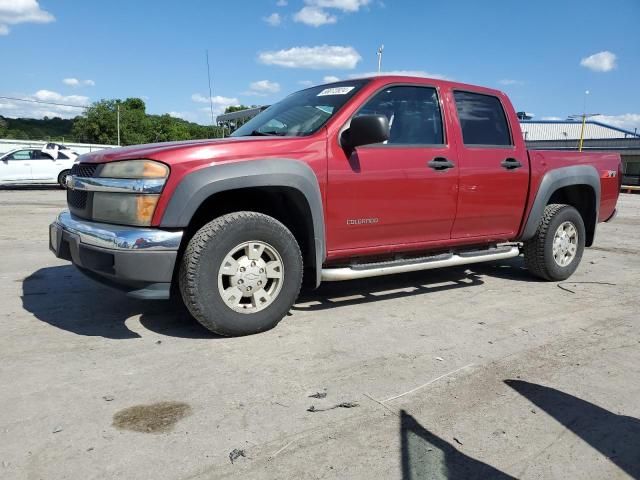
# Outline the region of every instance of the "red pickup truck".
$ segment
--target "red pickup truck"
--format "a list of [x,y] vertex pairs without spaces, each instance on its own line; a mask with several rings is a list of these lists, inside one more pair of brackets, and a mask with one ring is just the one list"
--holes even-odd
[[163,299],[179,294],[193,316],[209,330],[225,335],[245,335],[274,328],[295,302],[303,280],[309,285],[509,258],[524,254],[525,265],[533,275],[552,281],[567,279],[576,269],[585,248],[593,244],[597,223],[614,217],[621,179],[621,163],[619,154],[526,150],[515,111],[506,95],[496,90],[441,80],[383,75],[313,87],[294,93],[259,114],[225,139],[143,145],[84,154],[67,179],[69,211],[62,212],[50,227],[50,247],[57,256],[71,261],[87,275],[123,289],[136,298]]

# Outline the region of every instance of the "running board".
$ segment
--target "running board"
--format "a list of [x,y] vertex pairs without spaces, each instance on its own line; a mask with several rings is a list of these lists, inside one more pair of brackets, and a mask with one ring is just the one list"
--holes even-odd
[[445,254],[428,257],[367,264],[355,265],[349,267],[331,268],[323,268],[321,274],[322,281],[342,281],[418,271],[477,263],[512,258],[520,255],[519,246],[509,246],[471,252],[461,252],[454,254]]

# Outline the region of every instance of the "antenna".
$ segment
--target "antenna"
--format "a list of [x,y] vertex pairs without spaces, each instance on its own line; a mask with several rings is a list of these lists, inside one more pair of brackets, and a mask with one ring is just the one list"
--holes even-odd
[[209,60],[208,50],[206,50],[206,60],[207,68],[208,80],[209,96],[210,110],[211,118],[211,122],[212,128],[214,125],[213,101],[212,96],[211,75],[210,71]]
[[381,45],[377,51],[378,61],[378,75],[380,75],[381,71],[381,65],[384,46],[382,43]]

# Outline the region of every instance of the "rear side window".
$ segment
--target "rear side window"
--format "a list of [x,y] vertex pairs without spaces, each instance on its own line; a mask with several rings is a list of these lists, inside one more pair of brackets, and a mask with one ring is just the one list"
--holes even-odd
[[469,92],[455,91],[454,95],[459,119],[463,135],[464,145],[510,146],[512,143],[507,120],[499,98],[493,96]]
[[385,115],[389,119],[390,129],[390,136],[387,145],[439,145],[444,144],[441,112],[436,90],[430,87],[396,86],[387,88],[379,92],[364,105],[358,112],[356,116],[371,114]]

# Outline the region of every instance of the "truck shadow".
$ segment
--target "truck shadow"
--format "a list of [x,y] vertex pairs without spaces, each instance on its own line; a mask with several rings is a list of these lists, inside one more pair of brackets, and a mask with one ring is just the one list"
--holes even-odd
[[[111,339],[129,339],[140,338],[133,325],[136,321],[133,317],[140,314],[139,323],[146,329],[164,335],[185,338],[223,338],[210,332],[194,320],[182,306],[173,305],[170,301],[143,301],[130,298],[120,292],[101,285],[87,278],[74,267],[69,265],[43,268],[22,280],[23,293],[22,298],[23,308],[31,313],[40,320],[53,326],[83,336],[99,336]],[[132,325],[133,329],[129,328],[127,324]]]
[[640,478],[640,419],[614,413],[601,407],[574,396],[553,388],[519,380],[504,380],[506,384],[556,420],[616,465],[631,477],[636,479]]
[[323,283],[317,290],[303,291],[292,309],[300,311],[318,311],[385,300],[394,299],[482,285],[483,281],[475,272],[471,272],[462,267],[409,273],[340,282],[331,282]]
[[[204,339],[223,338],[210,332],[193,319],[183,306],[169,301],[143,301],[130,298],[119,292],[88,279],[72,265],[42,268],[22,280],[22,307],[40,320],[53,326],[82,336],[99,336],[112,339],[127,339],[140,338],[140,334],[135,331],[138,320],[132,317],[139,316],[139,323],[145,329],[163,335],[184,338]],[[319,311],[351,305],[439,292],[447,290],[483,285],[482,275],[525,281],[534,281],[521,267],[521,262],[511,260],[483,266],[473,265],[473,270],[463,267],[426,271],[360,280],[324,284],[317,290],[302,292],[292,311]]]
[[401,409],[400,418],[402,480],[435,480],[478,479],[509,480],[515,478],[491,466],[464,454],[450,443],[434,434],[418,423],[415,418]]
[[520,256],[515,258],[494,262],[392,275],[358,280],[324,283],[316,290],[302,292],[292,310],[307,311],[319,311],[343,306],[354,305],[377,301],[407,297],[449,290],[479,286],[485,284],[481,277],[486,276],[524,282],[536,282],[540,281],[528,273]]
[[[634,479],[640,478],[640,419],[614,413],[599,406],[553,388],[520,380],[505,380],[504,383],[542,410],[577,436]],[[473,479],[513,479],[513,477],[465,454],[457,447],[423,427],[413,416],[402,410],[400,414],[402,480],[430,479],[434,480]]]

